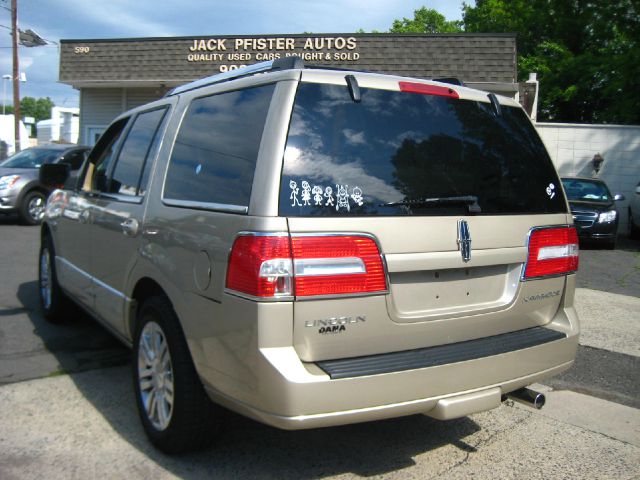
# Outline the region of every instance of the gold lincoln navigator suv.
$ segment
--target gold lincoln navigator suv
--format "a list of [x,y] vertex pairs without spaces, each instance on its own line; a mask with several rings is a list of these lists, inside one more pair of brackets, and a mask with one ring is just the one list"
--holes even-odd
[[543,398],[525,387],[569,368],[575,358],[579,329],[574,303],[575,273],[578,266],[578,242],[562,185],[538,134],[523,109],[515,100],[449,83],[362,72],[305,67],[300,59],[293,57],[247,67],[177,87],[163,98],[120,115],[103,134],[84,165],[77,181],[68,180],[64,166],[45,166],[40,173],[44,181],[62,186],[50,196],[42,228],[39,287],[44,316],[53,321],[64,320],[69,299],[86,310],[132,349],[135,400],[146,432],[155,446],[169,453],[200,447],[213,438],[220,416],[218,404],[266,424],[285,429],[315,428],[422,413],[443,420],[497,407],[507,394],[539,406]]

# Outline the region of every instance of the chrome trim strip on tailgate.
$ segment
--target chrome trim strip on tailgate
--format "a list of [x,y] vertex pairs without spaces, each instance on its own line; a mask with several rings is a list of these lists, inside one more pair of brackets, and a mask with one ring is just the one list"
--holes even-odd
[[510,248],[504,248],[484,250],[474,250],[472,259],[467,263],[463,262],[459,251],[434,252],[394,254],[386,254],[385,256],[388,268],[390,273],[423,270],[437,270],[442,269],[465,268],[503,264],[507,264],[524,263],[527,258],[527,247],[512,247]]
[[315,363],[333,379],[341,379],[354,377],[389,373],[431,367],[460,362],[506,353],[539,345],[553,341],[567,338],[566,334],[542,327],[536,327],[493,336],[450,344],[405,351],[342,359],[320,361]]

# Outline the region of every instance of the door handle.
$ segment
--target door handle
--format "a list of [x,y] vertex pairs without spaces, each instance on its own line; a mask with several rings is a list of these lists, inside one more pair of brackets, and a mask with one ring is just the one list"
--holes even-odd
[[128,236],[134,237],[137,235],[139,228],[139,223],[135,218],[130,218],[125,220],[120,224],[122,228],[123,233]]

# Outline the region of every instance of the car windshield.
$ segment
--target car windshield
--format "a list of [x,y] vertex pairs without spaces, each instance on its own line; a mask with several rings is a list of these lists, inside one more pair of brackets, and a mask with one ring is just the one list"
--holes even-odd
[[562,181],[567,196],[569,200],[586,201],[607,202],[611,200],[611,195],[607,187],[603,182],[579,179],[570,179],[564,178]]
[[26,149],[10,157],[0,164],[0,167],[15,168],[38,168],[43,164],[52,162],[62,154],[59,150],[49,149]]

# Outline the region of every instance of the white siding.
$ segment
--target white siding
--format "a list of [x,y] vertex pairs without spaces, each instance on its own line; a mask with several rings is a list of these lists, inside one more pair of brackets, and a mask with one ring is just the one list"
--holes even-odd
[[164,92],[156,88],[137,88],[135,89],[126,89],[126,110],[131,109],[144,104],[155,100],[163,96]]
[[620,231],[626,231],[627,225],[628,204],[640,179],[640,126],[596,125],[537,123],[536,127],[549,152],[552,159],[561,176],[575,176],[590,177],[595,176],[592,161],[595,154],[599,153],[605,159],[597,177],[605,181],[614,195],[620,193],[625,194],[626,200],[618,203],[618,209],[621,214]]
[[125,111],[159,98],[163,95],[164,90],[157,88],[82,88],[80,98],[80,121],[81,143],[90,144],[94,143],[88,137],[88,128],[107,127],[114,118]]

